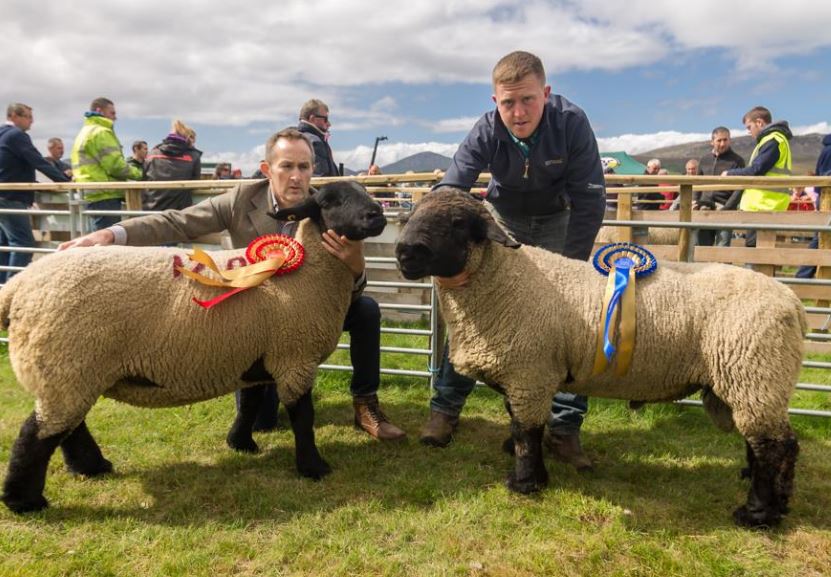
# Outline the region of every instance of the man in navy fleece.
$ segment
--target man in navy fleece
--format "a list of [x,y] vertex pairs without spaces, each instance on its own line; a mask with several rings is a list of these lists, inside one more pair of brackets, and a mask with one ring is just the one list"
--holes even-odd
[[[31,106],[19,103],[11,103],[7,109],[7,122],[0,127],[0,182],[9,183],[35,183],[35,169],[56,182],[66,182],[70,179],[61,171],[48,162],[34,146],[27,132],[33,123],[33,115]],[[0,214],[0,246],[33,248],[35,244],[32,232],[30,218],[27,214]],[[34,202],[34,191],[0,191],[0,209],[28,209]],[[10,266],[25,267],[31,262],[32,254],[28,252],[0,252],[0,266]],[[0,270],[0,283],[4,283],[18,271]]]
[[[605,211],[604,176],[595,136],[584,112],[565,98],[550,92],[541,60],[533,54],[519,51],[504,56],[497,64],[492,76],[496,109],[484,115],[475,125],[454,156],[452,163],[438,187],[447,185],[470,190],[483,170],[492,172],[485,203],[499,224],[518,242],[541,247],[571,258],[588,260]],[[445,354],[431,405],[431,418],[422,431],[421,443],[434,446],[445,446],[450,443],[466,398],[473,389],[474,381],[456,373]],[[587,398],[567,393],[558,393],[554,401],[545,438],[546,444],[556,458],[582,470],[590,469],[592,465],[580,446],[579,432],[587,406]],[[454,277],[437,281],[444,286],[460,287],[466,284],[467,272]]]

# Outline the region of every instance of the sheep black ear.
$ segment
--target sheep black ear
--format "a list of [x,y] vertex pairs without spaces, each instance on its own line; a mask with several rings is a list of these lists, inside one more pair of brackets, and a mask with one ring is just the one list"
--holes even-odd
[[522,245],[517,242],[508,235],[492,218],[487,224],[486,234],[487,238],[504,246],[510,248],[518,248]]
[[319,223],[321,222],[321,208],[317,201],[315,195],[312,195],[301,203],[292,207],[280,209],[276,212],[269,212],[268,215],[277,220],[288,221],[299,221],[309,217]]

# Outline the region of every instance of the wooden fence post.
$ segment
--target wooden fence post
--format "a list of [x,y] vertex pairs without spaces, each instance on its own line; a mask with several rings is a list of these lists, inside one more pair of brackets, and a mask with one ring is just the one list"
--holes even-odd
[[[680,197],[679,207],[680,211],[679,217],[679,221],[683,223],[690,223],[692,219],[692,204],[693,190],[691,184],[681,184],[679,193]],[[694,248],[690,243],[691,229],[687,228],[681,228],[679,236],[678,253],[678,262],[689,262],[693,260],[691,253]]]
[[130,189],[125,191],[125,202],[127,210],[135,210],[139,211],[142,210],[142,190],[136,189]]
[[[620,192],[618,192],[617,201],[617,220],[632,220],[632,194]],[[631,225],[626,227],[618,227],[617,236],[620,242],[632,242],[632,229]]]

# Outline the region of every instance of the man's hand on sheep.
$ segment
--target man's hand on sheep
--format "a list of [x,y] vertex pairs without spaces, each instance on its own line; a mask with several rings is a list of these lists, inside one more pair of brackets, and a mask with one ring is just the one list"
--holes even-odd
[[447,289],[461,288],[467,285],[471,274],[466,270],[464,270],[460,273],[451,277],[435,277],[437,283],[440,288]]
[[75,239],[61,243],[56,250],[61,251],[72,248],[78,247],[101,246],[114,244],[114,235],[112,231],[108,229],[102,229]]
[[359,278],[364,271],[365,267],[365,262],[363,252],[363,241],[351,241],[344,236],[338,235],[334,230],[330,229],[322,234],[324,248],[331,254],[343,262],[349,269],[352,273],[355,279]]

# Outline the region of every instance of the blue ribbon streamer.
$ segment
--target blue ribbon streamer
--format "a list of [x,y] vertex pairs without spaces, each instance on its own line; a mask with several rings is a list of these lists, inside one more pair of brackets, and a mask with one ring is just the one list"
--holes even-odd
[[628,257],[623,257],[618,259],[614,262],[615,284],[612,296],[610,300],[606,315],[604,333],[604,345],[603,350],[607,360],[611,361],[614,355],[616,350],[609,337],[611,321],[614,316],[614,312],[623,294],[628,286],[630,269],[634,266],[634,262]]

